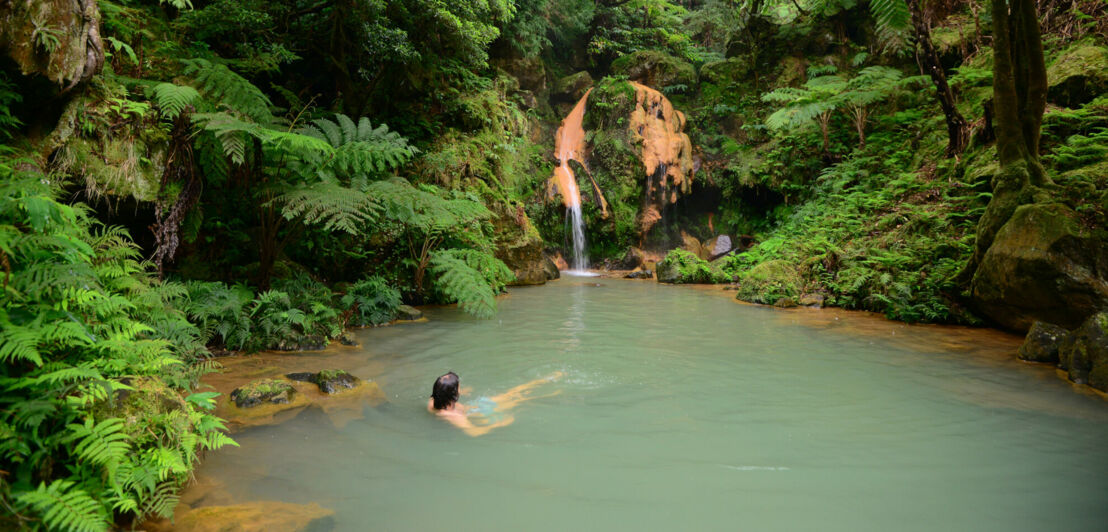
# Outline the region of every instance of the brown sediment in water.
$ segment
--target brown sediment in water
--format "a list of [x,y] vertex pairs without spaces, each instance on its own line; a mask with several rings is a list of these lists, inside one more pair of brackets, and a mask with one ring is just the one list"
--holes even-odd
[[[281,423],[290,419],[306,408],[321,408],[336,426],[341,427],[351,420],[362,417],[364,406],[376,406],[386,401],[385,395],[372,379],[384,372],[384,361],[367,357],[365,351],[356,347],[334,346],[321,351],[287,353],[281,352],[265,352],[219,359],[222,369],[203,378],[202,383],[222,394],[217,404],[216,414],[228,421],[228,427],[237,430],[248,427]],[[266,403],[252,408],[239,408],[232,403],[229,396],[233,390],[256,380],[268,378],[286,380],[284,374],[296,372],[314,372],[333,368],[345,369],[364,381],[358,387],[335,394],[325,394],[313,383],[289,381],[296,390],[287,404]]]
[[[555,135],[555,155],[559,161],[559,166],[555,168],[554,175],[548,181],[548,196],[552,197],[556,193],[561,196],[566,207],[580,206],[580,193],[575,174],[569,164],[571,160],[579,162],[587,173],[585,132],[583,128],[583,122],[587,100],[592,90],[590,87],[562,122]],[[602,192],[592,176],[588,175],[594,190],[596,199],[602,212],[602,217],[607,217],[607,203]]]

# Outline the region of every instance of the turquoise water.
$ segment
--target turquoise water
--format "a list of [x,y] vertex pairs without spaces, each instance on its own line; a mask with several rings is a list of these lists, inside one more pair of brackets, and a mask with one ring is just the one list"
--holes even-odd
[[[210,454],[198,474],[237,501],[268,500],[318,504],[335,510],[336,530],[898,530],[1104,530],[1108,523],[1108,401],[1076,391],[1050,369],[1009,361],[1013,341],[989,332],[910,327],[834,311],[784,311],[740,304],[708,291],[624,280],[568,277],[543,287],[513,288],[493,320],[477,321],[449,308],[429,308],[430,322],[359,331],[360,351],[348,371],[379,384],[390,400],[339,430],[323,412],[309,409],[285,424],[246,430],[234,436],[242,446]],[[537,390],[559,394],[520,404],[513,424],[475,439],[425,412],[425,405],[434,378],[452,369],[473,397],[494,395],[515,385],[560,370],[566,376]]]

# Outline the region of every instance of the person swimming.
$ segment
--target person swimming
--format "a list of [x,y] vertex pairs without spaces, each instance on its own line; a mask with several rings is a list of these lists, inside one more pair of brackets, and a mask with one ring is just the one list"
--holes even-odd
[[[428,411],[446,420],[471,436],[480,436],[496,428],[505,426],[514,422],[514,417],[506,411],[523,402],[541,397],[557,395],[561,390],[541,396],[529,395],[532,390],[541,384],[549,382],[563,375],[560,371],[515,387],[502,394],[490,397],[480,397],[470,406],[459,403],[461,392],[459,376],[452,371],[437,378],[433,385],[432,393],[427,405]],[[472,418],[476,418],[481,424],[474,424]]]

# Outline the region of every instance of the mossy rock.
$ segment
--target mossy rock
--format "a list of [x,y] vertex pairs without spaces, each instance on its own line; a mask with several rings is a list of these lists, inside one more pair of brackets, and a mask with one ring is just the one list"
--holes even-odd
[[570,102],[575,102],[581,98],[593,84],[593,79],[587,71],[582,71],[559,79],[555,82],[551,96],[555,99]]
[[1059,350],[1067,342],[1070,335],[1069,331],[1059,326],[1039,321],[1035,321],[1018,351],[1018,358],[1028,361],[1050,363],[1059,363]]
[[356,377],[343,370],[332,369],[330,370],[322,370],[310,380],[317,385],[323,393],[332,394],[345,390],[354,388],[362,381]]
[[722,86],[726,86],[733,83],[744,81],[750,76],[754,68],[753,59],[747,56],[740,56],[738,57],[732,57],[722,61],[716,61],[704,64],[700,70],[700,80],[706,83],[710,83]]
[[984,314],[1006,328],[1018,331],[1027,331],[1035,320],[1053,323],[1069,328],[1076,328],[1089,316],[1108,305],[1108,242],[1082,229],[1077,214],[1065,205],[1056,203],[1034,203],[1020,206],[998,232],[992,244],[984,255],[971,283],[972,296],[975,306]]
[[806,75],[808,64],[807,60],[801,57],[788,56],[782,59],[779,66],[780,74],[773,83],[773,88],[788,87],[794,87],[803,84],[806,79]]
[[25,75],[39,74],[49,79],[61,88],[70,88],[78,82],[87,81],[100,71],[104,61],[104,49],[100,34],[100,13],[96,2],[91,0],[38,0],[7,2],[0,12],[0,50],[4,50]]
[[547,85],[545,66],[540,56],[531,57],[515,57],[502,59],[495,61],[495,65],[517,80],[520,89],[538,93],[546,89]]
[[1072,332],[1069,338],[1059,351],[1061,366],[1068,371],[1069,378],[1075,382],[1084,383],[1103,391],[1108,391],[1108,312],[1101,312],[1088,318],[1079,328]]
[[796,298],[800,292],[803,284],[797,269],[793,264],[783,260],[770,260],[758,264],[740,275],[736,299],[763,304],[775,304],[783,298]]
[[235,389],[231,394],[231,399],[238,408],[251,408],[265,403],[280,404],[289,404],[291,396],[295,394],[296,390],[289,382],[273,379],[262,379],[250,383],[245,386]]
[[1082,41],[1071,46],[1062,52],[1047,68],[1048,90],[1048,101],[1071,108],[1076,108],[1108,90],[1108,48],[1093,44],[1088,41]]
[[696,70],[692,65],[682,60],[661,52],[650,50],[641,50],[631,54],[625,55],[615,60],[612,64],[612,72],[621,75],[626,75],[629,79],[659,90],[667,87],[684,86],[688,88],[694,88],[697,82]]
[[723,273],[707,261],[684,249],[674,249],[667,254],[665,258],[655,266],[655,271],[658,282],[680,284],[710,284],[724,282],[728,279]]

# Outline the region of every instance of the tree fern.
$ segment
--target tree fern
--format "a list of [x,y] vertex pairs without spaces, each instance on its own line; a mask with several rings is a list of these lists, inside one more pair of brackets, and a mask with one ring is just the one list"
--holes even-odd
[[273,122],[273,116],[271,112],[272,103],[266,95],[253,84],[224,65],[197,58],[182,61],[185,67],[184,74],[194,79],[197,87],[206,99],[218,107],[227,109],[244,116],[257,124],[269,124]]
[[448,256],[462,260],[469,266],[480,273],[494,292],[501,292],[508,283],[515,280],[515,275],[503,262],[492,255],[475,249],[459,248],[445,249],[436,255],[441,256]]
[[471,266],[462,258],[456,254],[448,253],[434,253],[430,259],[432,272],[437,278],[436,287],[452,301],[456,301],[462,310],[478,318],[490,318],[496,313],[495,294],[484,274]]
[[897,45],[902,42],[910,20],[909,7],[905,0],[869,0],[870,10],[874,18],[878,35],[890,44]]
[[343,114],[337,114],[334,121],[326,119],[317,119],[301,131],[305,134],[326,141],[334,150],[327,159],[309,160],[303,161],[305,165],[309,165],[325,179],[342,179],[347,182],[396,168],[409,161],[418,151],[415,147],[410,145],[406,139],[383,124],[374,129],[368,117],[362,117],[356,125],[350,117]]
[[381,208],[365,192],[345,187],[335,183],[324,182],[293,188],[275,198],[274,203],[280,205],[283,216],[288,220],[299,219],[307,225],[320,224],[325,231],[339,230],[352,234],[358,234]]

